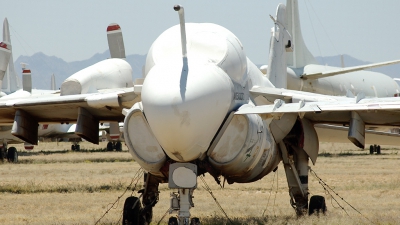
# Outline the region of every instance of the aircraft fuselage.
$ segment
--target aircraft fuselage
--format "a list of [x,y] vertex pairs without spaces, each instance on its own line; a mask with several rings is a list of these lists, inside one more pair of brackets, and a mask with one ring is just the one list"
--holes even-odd
[[360,71],[316,79],[312,79],[304,80],[300,78],[300,75],[304,73],[312,73],[338,69],[339,68],[334,67],[310,64],[302,68],[288,68],[288,80],[287,84],[289,89],[310,92],[329,95],[342,96],[346,96],[350,97],[355,96],[362,92],[366,97],[397,97],[399,93],[399,88],[396,82],[390,77],[381,73],[366,71]]

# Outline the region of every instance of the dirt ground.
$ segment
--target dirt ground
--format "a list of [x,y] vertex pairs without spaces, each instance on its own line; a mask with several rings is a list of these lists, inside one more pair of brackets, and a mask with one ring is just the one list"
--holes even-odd
[[[132,195],[138,196],[137,192],[130,190],[136,185],[135,191],[139,189],[143,183],[139,165],[133,161],[125,146],[123,152],[104,152],[100,150],[104,144],[97,146],[85,143],[81,144],[82,152],[67,151],[71,144],[57,143],[41,143],[33,151],[27,152],[20,149],[19,163],[13,164],[5,162],[0,164],[0,224],[97,224],[121,224],[120,220],[125,197]],[[277,172],[266,176],[261,180],[253,183],[227,185],[223,188],[219,187],[210,175],[205,176],[206,183],[210,186],[215,197],[233,224],[400,224],[400,202],[399,149],[388,146],[382,147],[382,155],[370,155],[368,150],[361,150],[349,144],[339,144],[321,143],[320,152],[316,165],[311,165],[312,170],[332,189],[325,190],[320,184],[320,180],[311,175],[309,179],[309,190],[312,195],[321,195],[326,198],[328,211],[324,216],[309,216],[297,218],[290,204],[285,173],[281,164]],[[205,189],[202,181],[198,178],[198,186],[194,195],[194,206],[190,214],[201,218],[202,224],[231,224],[218,207],[214,200]],[[160,200],[154,209],[153,224],[166,224],[170,215],[166,213],[169,207],[170,191],[165,183],[160,188]]]

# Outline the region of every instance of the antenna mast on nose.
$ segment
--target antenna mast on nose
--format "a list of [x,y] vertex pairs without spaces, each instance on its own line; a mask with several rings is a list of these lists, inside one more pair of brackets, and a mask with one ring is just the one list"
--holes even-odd
[[172,8],[174,8],[174,10],[178,12],[179,16],[180,23],[181,37],[182,52],[182,56],[184,59],[187,58],[186,38],[185,21],[184,14],[184,10],[183,6],[179,5],[176,5]]

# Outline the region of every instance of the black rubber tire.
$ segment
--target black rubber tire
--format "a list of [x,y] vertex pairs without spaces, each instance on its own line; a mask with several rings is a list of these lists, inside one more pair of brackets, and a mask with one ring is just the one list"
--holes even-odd
[[107,145],[107,151],[113,151],[114,147],[114,146],[112,142],[108,142]]
[[75,151],[75,145],[71,145],[71,150],[74,151]]
[[142,224],[144,223],[140,223],[140,212],[142,208],[141,203],[139,198],[132,196],[126,199],[124,204],[123,217],[122,224],[125,225],[137,225]]
[[141,221],[138,222],[144,221],[140,224],[151,224],[151,223],[153,216],[153,210],[152,212],[153,207],[150,205],[148,206],[142,207],[141,213],[140,215],[140,219]]
[[8,149],[7,156],[8,162],[13,163],[17,163],[18,161],[18,153],[16,148],[15,147],[11,147]]
[[374,153],[374,149],[373,145],[370,145],[370,154],[373,154]]
[[168,221],[168,225],[178,225],[179,223],[178,224],[178,219],[175,217],[170,217]]
[[190,223],[190,225],[201,225],[200,220],[200,219],[196,217],[192,217],[194,218],[191,218]]
[[381,147],[379,144],[376,149],[377,154],[381,154]]
[[309,215],[316,213],[316,215],[319,215],[321,213],[325,214],[325,213],[327,210],[325,199],[323,196],[315,195],[311,197],[309,203]]
[[6,159],[7,155],[4,147],[1,147],[0,150],[0,161],[3,162],[4,162],[4,159]]
[[119,141],[115,143],[115,147],[116,151],[122,151],[122,143]]

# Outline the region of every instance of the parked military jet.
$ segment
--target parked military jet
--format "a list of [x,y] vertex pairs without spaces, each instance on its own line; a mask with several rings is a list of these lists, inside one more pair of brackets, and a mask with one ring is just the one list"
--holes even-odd
[[[154,42],[149,50],[144,70],[144,81],[133,85],[131,71],[124,60],[115,58],[105,60],[66,80],[61,86],[60,95],[50,95],[33,98],[29,97],[13,100],[0,100],[0,123],[12,124],[12,134],[32,144],[37,144],[37,127],[39,123],[62,122],[76,123],[75,133],[93,143],[98,143],[98,122],[124,121],[124,139],[133,158],[147,173],[141,198],[129,197],[124,204],[123,223],[140,224],[150,223],[152,216],[152,208],[159,200],[159,183],[168,183],[170,189],[179,189],[167,200],[171,203],[170,212],[178,215],[169,219],[187,225],[192,218],[196,223],[199,218],[193,218],[190,213],[198,176],[208,173],[218,181],[221,176],[230,184],[254,182],[273,172],[282,160],[285,169],[292,205],[298,215],[326,210],[323,196],[312,196],[309,201],[308,181],[309,161],[315,164],[317,159],[319,140],[313,124],[345,124],[349,126],[348,138],[354,139],[355,143],[363,144],[366,125],[400,126],[400,98],[365,98],[361,96],[352,98],[276,88],[246,55],[240,40],[226,28],[210,23],[185,23],[183,6],[176,5],[173,9],[179,13],[180,23],[164,31]],[[279,38],[284,44],[280,51],[292,50],[291,37],[284,27],[279,27]],[[274,58],[271,62],[271,73],[286,73],[287,69],[276,64],[286,64],[285,58]],[[277,24],[285,24],[286,6],[280,3],[275,20]],[[100,71],[108,70],[107,77]]]

